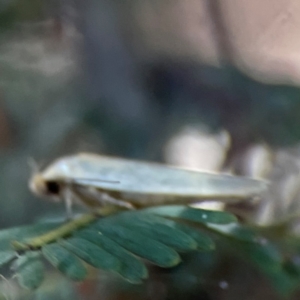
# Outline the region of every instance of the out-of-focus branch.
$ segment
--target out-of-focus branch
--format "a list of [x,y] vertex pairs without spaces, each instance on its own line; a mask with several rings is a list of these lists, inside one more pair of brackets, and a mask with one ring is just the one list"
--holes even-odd
[[222,11],[221,4],[219,0],[206,0],[207,10],[214,25],[214,29],[216,44],[218,48],[221,62],[227,64],[235,65],[235,50],[230,38],[223,12]]

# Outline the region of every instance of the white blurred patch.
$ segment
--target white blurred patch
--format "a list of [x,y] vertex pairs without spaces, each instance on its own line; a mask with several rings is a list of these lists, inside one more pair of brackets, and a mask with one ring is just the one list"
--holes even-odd
[[191,205],[191,207],[202,209],[211,210],[219,211],[224,209],[225,208],[225,204],[223,202],[217,201],[205,201],[201,202]]
[[174,165],[182,166],[191,169],[198,169],[210,171],[220,171],[224,162],[230,143],[230,136],[225,130],[215,134],[210,133],[206,130],[200,127],[186,126],[168,142],[165,148],[165,158],[167,163]]
[[219,282],[219,286],[221,289],[225,289],[224,290],[229,288],[229,285],[227,281],[223,280]]
[[281,149],[274,152],[273,157],[273,164],[268,179],[271,183],[270,189],[263,199],[257,217],[257,221],[261,224],[267,224],[276,222],[296,213],[300,213],[300,163],[299,146],[294,148]]
[[[230,146],[230,135],[224,130],[214,134],[211,133],[203,127],[189,126],[185,126],[180,132],[170,139],[164,149],[165,159],[168,164],[179,166],[195,170],[214,171],[216,172],[221,171],[223,165],[226,158],[227,152]],[[192,206],[199,208],[213,210],[222,210],[224,207],[224,203],[217,201],[204,201]]]
[[256,144],[251,147],[247,150],[243,156],[243,163],[241,164],[242,174],[248,176],[256,178],[266,178],[270,173],[272,169],[273,162],[273,158],[272,151],[266,145],[260,144]]

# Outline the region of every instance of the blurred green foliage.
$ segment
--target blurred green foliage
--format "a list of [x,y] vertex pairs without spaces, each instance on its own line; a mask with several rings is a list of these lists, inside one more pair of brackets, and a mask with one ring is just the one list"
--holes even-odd
[[[86,223],[75,220],[65,224],[55,222],[49,223],[38,223],[34,225],[19,227],[0,231],[0,258],[2,267],[12,262],[12,270],[16,273],[19,284],[23,287],[29,289],[35,289],[40,286],[44,278],[44,269],[42,257],[47,260],[56,268],[66,276],[75,281],[83,281],[92,271],[85,266],[90,265],[103,271],[113,271],[131,283],[140,284],[153,280],[151,272],[149,276],[146,265],[147,261],[164,268],[173,267],[181,263],[169,276],[169,286],[175,285],[178,279],[190,276],[192,281],[189,285],[187,277],[183,283],[178,283],[177,289],[188,284],[181,292],[189,294],[197,287],[205,291],[205,282],[213,271],[219,269],[218,256],[227,252],[242,257],[258,268],[272,285],[274,290],[284,297],[288,297],[298,288],[300,280],[297,263],[293,262],[293,256],[288,256],[282,247],[282,240],[276,240],[264,237],[258,228],[245,227],[239,224],[234,216],[225,212],[220,212],[189,208],[182,206],[166,206],[134,211],[122,212],[98,219],[92,218],[88,215],[81,217]],[[185,271],[185,258],[189,262],[188,254],[196,251],[203,252],[203,262],[199,253],[199,268],[210,268],[209,273],[195,271],[196,287],[193,283],[193,268],[188,267]],[[227,289],[229,282],[220,280],[220,289]],[[61,231],[67,225],[70,231]],[[217,253],[213,251],[217,242]],[[212,253],[208,261],[207,253]],[[114,275],[106,275],[113,280]],[[213,264],[206,265],[210,259]],[[182,263],[178,252],[183,258]],[[269,230],[264,228],[266,234]],[[188,273],[180,275],[184,271]],[[118,283],[119,288],[123,285]]]

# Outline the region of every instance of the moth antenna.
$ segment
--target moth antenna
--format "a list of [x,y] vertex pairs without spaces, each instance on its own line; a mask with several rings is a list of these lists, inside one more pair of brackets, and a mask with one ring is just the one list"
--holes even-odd
[[41,169],[41,167],[34,158],[31,157],[27,159],[27,162],[31,172],[31,175],[35,175],[35,174],[39,173],[39,172]]

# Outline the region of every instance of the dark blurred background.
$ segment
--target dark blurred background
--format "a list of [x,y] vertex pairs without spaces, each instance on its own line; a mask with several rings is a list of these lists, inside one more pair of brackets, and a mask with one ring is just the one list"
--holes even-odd
[[[253,223],[268,224],[299,209],[300,131],[300,63],[299,56],[300,4],[295,0],[256,0],[248,1],[226,0],[190,0],[186,1],[114,0],[0,0],[0,228],[27,223],[42,217],[63,211],[63,207],[37,199],[28,192],[27,183],[32,173],[28,160],[33,159],[42,167],[58,156],[85,151],[163,162],[192,168],[231,172],[237,174],[269,179],[273,186],[248,217]],[[165,286],[177,286],[169,277],[171,284],[164,286],[165,280],[150,282],[146,289],[135,290],[134,296],[128,287],[122,289],[122,295],[114,296],[109,293],[101,299],[153,299],[153,290],[162,290],[160,299],[263,299],[238,292],[232,295],[234,288],[223,290],[216,281],[206,283],[210,292],[201,293],[195,287],[199,276],[193,277],[189,268],[183,277],[191,275],[190,287],[185,293],[186,298],[168,294]],[[45,290],[36,299],[75,299],[70,293],[76,289],[71,283],[62,284],[60,294],[54,294],[49,283],[44,286],[50,296],[46,298]],[[88,281],[87,286],[79,286],[84,299],[99,299],[92,283]],[[226,275],[238,282],[240,268]],[[255,279],[245,276],[243,284],[249,288]],[[205,267],[195,258],[201,268],[208,268],[210,257],[205,260]],[[268,299],[278,299],[272,294]]]

